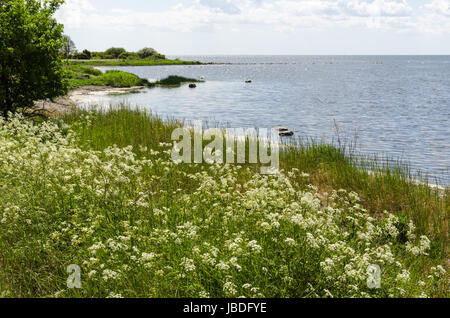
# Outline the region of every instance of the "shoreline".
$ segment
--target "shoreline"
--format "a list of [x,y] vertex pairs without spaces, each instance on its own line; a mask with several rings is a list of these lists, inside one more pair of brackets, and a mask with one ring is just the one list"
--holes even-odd
[[35,107],[50,117],[54,118],[69,113],[80,104],[88,100],[90,96],[100,96],[128,94],[133,93],[146,87],[145,86],[117,87],[88,85],[90,86],[83,86],[71,89],[66,95],[58,97],[53,101],[45,100],[47,101],[39,101],[35,103]]
[[[137,93],[147,87],[143,86],[121,87],[101,86],[89,85],[87,86],[78,87],[70,90],[67,95],[59,97],[53,102],[49,101],[41,101],[34,104],[41,110],[42,110],[50,117],[56,118],[69,113],[80,105],[80,104],[89,102],[90,96],[98,96],[117,95]],[[445,185],[427,183],[413,178],[409,180],[414,184],[420,186],[426,186],[440,193],[441,197],[450,188]],[[368,174],[372,176],[376,176],[376,173],[369,171]]]

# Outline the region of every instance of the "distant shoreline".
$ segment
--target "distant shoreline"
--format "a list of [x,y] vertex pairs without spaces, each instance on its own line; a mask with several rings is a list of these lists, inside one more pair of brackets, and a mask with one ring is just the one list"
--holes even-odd
[[204,63],[197,61],[170,60],[68,60],[71,65],[96,66],[150,66],[171,65],[204,65]]

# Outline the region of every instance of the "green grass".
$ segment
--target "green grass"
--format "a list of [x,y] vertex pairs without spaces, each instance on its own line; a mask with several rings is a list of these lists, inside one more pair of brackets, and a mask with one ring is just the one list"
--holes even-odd
[[109,70],[102,76],[101,80],[105,85],[115,87],[123,87],[142,86],[148,83],[146,80],[144,80],[133,74],[116,70]]
[[130,73],[116,70],[111,70],[104,73],[91,67],[78,65],[66,66],[66,72],[70,90],[71,89],[79,87],[92,85],[97,86],[125,87],[142,86],[149,86],[150,83],[146,80],[142,79],[135,75]]
[[100,86],[123,87],[144,86],[148,87],[161,86],[165,86],[169,87],[174,86],[178,86],[184,83],[190,82],[191,83],[201,82],[199,80],[172,75],[155,83],[150,83],[147,79],[142,79],[135,75],[130,73],[117,70],[109,70],[104,73],[101,71],[90,66],[76,65],[66,65],[65,68],[70,89],[85,86]]
[[450,202],[449,189],[445,191],[438,191],[428,185],[428,181],[417,184],[413,179],[418,176],[413,176],[406,164],[389,158],[380,158],[376,156],[362,156],[342,147],[336,152],[336,147],[300,141],[297,147],[285,152],[282,161],[282,166],[286,168],[297,167],[312,174],[312,183],[324,191],[341,188],[359,193],[365,206],[376,215],[386,210],[401,215],[405,214],[412,219],[422,232],[432,236],[435,244],[442,255],[448,252],[448,222]]
[[[448,253],[448,222],[450,202],[449,188],[443,193],[432,188],[427,183],[417,184],[413,181],[413,177],[405,164],[392,159],[358,155],[345,145],[337,146],[318,143],[312,140],[299,139],[294,147],[288,147],[282,150],[280,162],[282,169],[289,170],[295,168],[312,175],[308,181],[321,190],[330,192],[334,189],[344,189],[357,192],[360,196],[364,205],[375,215],[379,215],[386,211],[397,213],[401,216],[405,214],[412,219],[419,228],[422,234],[431,235],[434,244],[440,248],[435,249],[442,256]],[[109,126],[97,128],[101,123],[96,123],[95,130],[82,131],[81,137],[86,144],[90,140],[102,141],[102,144],[95,144],[95,149],[100,150],[112,144],[116,144],[122,147],[129,145],[136,147],[143,145],[151,148],[160,142],[170,142],[170,137],[175,125],[162,125],[165,132],[154,137],[155,129],[137,129],[146,121],[153,122],[157,119],[147,119],[142,113],[125,110],[120,110],[109,113],[101,114],[101,121],[107,125],[114,122],[114,132]],[[113,134],[108,136],[85,136],[84,133],[97,133],[102,135],[106,132]],[[258,172],[259,166],[251,165],[253,170]],[[134,124],[135,120],[143,121],[138,124]],[[119,132],[115,131],[118,127],[122,128]]]
[[88,66],[78,65],[71,65],[70,67],[66,67],[66,71],[70,73],[70,75],[76,75],[80,76],[81,75],[85,75],[100,76],[104,73],[103,72],[99,70]]
[[[0,124],[0,260],[0,281],[4,297],[202,297],[325,297],[330,293],[336,297],[415,297],[419,296],[448,297],[448,275],[442,271],[448,268],[448,214],[449,190],[440,193],[424,185],[415,185],[402,168],[380,164],[376,158],[359,159],[346,153],[342,147],[303,141],[296,147],[286,147],[281,155],[282,175],[270,177],[258,175],[259,166],[250,164],[237,165],[177,164],[170,160],[172,131],[182,124],[175,121],[165,121],[142,111],[120,108],[102,112],[76,112],[66,115],[59,121],[34,124],[19,118]],[[66,288],[66,267],[78,263],[82,272],[82,289]],[[368,289],[367,284],[367,264],[378,264],[382,269],[382,289]],[[414,231],[411,221],[418,227]]]

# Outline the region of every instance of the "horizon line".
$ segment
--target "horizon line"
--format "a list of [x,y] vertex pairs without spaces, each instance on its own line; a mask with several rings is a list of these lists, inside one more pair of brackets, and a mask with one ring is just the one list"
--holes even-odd
[[164,55],[169,56],[174,56],[178,55],[183,56],[450,56],[450,53],[444,54],[205,54],[201,53],[197,54],[181,54],[183,53],[176,54],[170,53]]

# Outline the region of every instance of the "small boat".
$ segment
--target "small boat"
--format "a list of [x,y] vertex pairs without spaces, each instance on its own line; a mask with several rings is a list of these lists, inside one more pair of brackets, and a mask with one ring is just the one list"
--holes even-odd
[[246,80],[245,83],[252,83],[252,80]]

